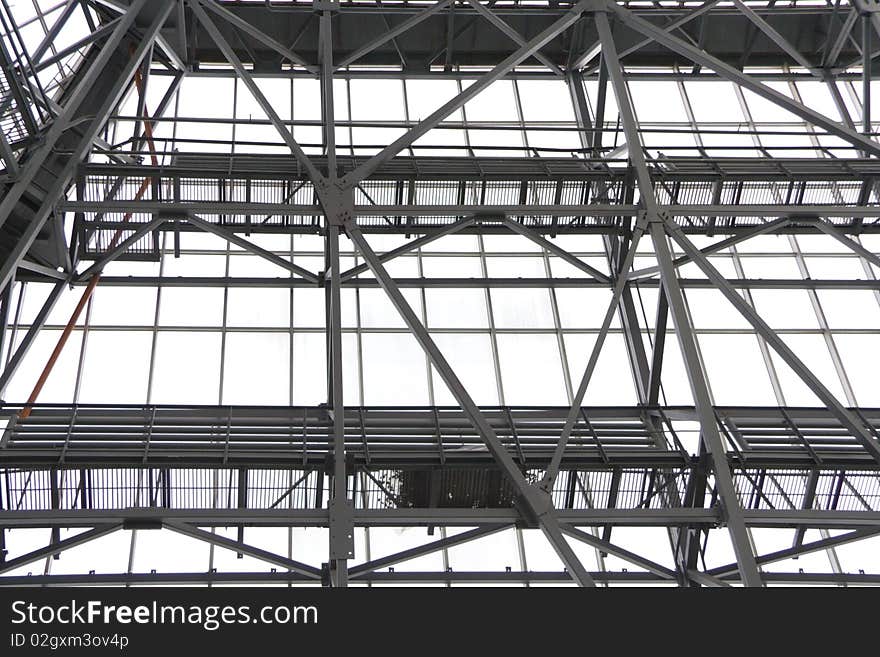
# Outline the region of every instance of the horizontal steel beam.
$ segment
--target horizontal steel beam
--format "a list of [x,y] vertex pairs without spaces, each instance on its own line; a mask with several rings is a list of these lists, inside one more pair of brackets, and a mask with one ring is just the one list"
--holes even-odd
[[[78,509],[51,511],[0,511],[0,525],[7,528],[66,527],[81,527],[112,523],[172,522],[193,524],[202,527],[234,526],[327,527],[329,521],[327,509],[304,510],[278,509],[273,510],[255,509],[188,509],[145,508],[141,509],[104,510],[87,511]],[[420,509],[366,510],[359,509],[354,511],[354,525],[365,527],[402,527],[427,526],[468,527],[498,525],[509,526],[519,522],[519,514],[514,508],[482,509],[425,508]],[[662,526],[683,524],[715,526],[720,520],[720,514],[714,509],[682,509],[648,509],[613,510],[603,509],[581,510],[557,510],[556,515],[560,522],[576,526],[593,526],[611,524],[626,526]],[[783,526],[797,522],[794,518],[786,516]],[[763,519],[764,526],[771,522],[770,516]]]
[[[303,279],[260,277],[204,277],[106,276],[101,279],[101,286],[150,287],[231,287],[312,288],[316,285]],[[575,288],[582,289],[611,287],[611,283],[585,278],[400,278],[394,280],[400,288]],[[730,286],[741,289],[802,289],[825,290],[880,290],[880,280],[826,279],[757,279],[725,279]],[[378,288],[378,282],[371,278],[357,278],[344,281],[341,287],[358,288]],[[712,288],[713,284],[705,279],[681,279],[681,287],[686,288]],[[655,278],[642,278],[629,281],[630,286],[650,288],[657,287],[660,281]],[[46,278],[34,275],[20,274],[16,280],[50,282]],[[87,281],[73,281],[72,285],[85,285]]]
[[[491,215],[502,217],[545,216],[592,216],[599,217],[638,216],[640,206],[627,204],[445,204],[371,204],[354,206],[354,214],[359,217],[412,216],[416,217],[453,216],[457,217]],[[318,205],[272,203],[199,201],[185,202],[142,200],[98,200],[94,201],[63,201],[59,203],[60,210],[72,212],[154,212],[216,214],[277,214],[289,216],[314,216],[322,213]],[[718,217],[727,216],[795,219],[800,216],[869,217],[880,217],[880,206],[821,204],[794,204],[790,205],[772,204],[677,204],[658,206],[661,211],[676,217]],[[243,225],[239,229],[246,230],[250,228]]]
[[[301,574],[290,572],[233,572],[157,573],[136,572],[132,573],[113,573],[4,576],[0,578],[0,586],[22,587],[151,585],[171,586],[176,585],[223,584],[258,585],[315,582]],[[571,584],[571,577],[566,571],[446,571],[441,572],[421,571],[374,572],[357,578],[364,586],[368,583],[397,584],[459,583],[491,585],[517,583],[554,584]],[[880,586],[880,574],[819,572],[815,573],[762,573],[765,583],[776,585],[836,585],[847,584],[869,586]],[[594,571],[589,574],[598,583],[638,585],[676,584],[648,572],[630,571]],[[724,582],[737,582],[734,577],[723,579]]]
[[[360,217],[409,216],[474,216],[487,214],[496,216],[519,215],[537,215],[560,216],[578,215],[605,216],[635,215],[639,210],[636,205],[526,205],[514,204],[504,205],[492,204],[482,205],[460,204],[437,205],[401,204],[397,205],[379,204],[355,205],[354,214]],[[267,214],[293,216],[310,216],[323,214],[320,206],[315,204],[308,205],[277,203],[195,201],[191,202],[122,200],[115,199],[103,201],[64,201],[59,204],[62,210],[72,212],[166,212],[186,214],[197,213],[202,215],[219,214]],[[858,216],[880,216],[880,206],[871,214],[872,208],[854,208],[854,211],[866,213]],[[729,207],[723,214],[731,214]],[[840,216],[841,212],[832,212],[836,216]]]
[[[25,575],[0,577],[0,587],[56,586],[173,585],[224,584],[255,585],[315,582],[300,574],[291,572],[216,572],[204,573],[98,573],[87,575]],[[524,572],[490,571],[456,571],[449,570],[441,572],[421,571],[391,571],[367,573],[356,579],[365,587],[367,583],[400,584],[425,584],[435,582],[442,583],[493,584],[516,583],[571,584],[571,576],[566,572],[528,571]],[[629,584],[653,584],[664,580],[649,573],[600,571],[591,574],[597,582],[617,582]]]
[[[169,522],[193,524],[199,526],[242,526],[319,527],[328,525],[327,510],[195,509],[144,508],[115,510],[0,511],[0,525],[8,528],[43,527],[91,527],[108,524],[150,522],[164,523]],[[411,508],[387,510],[355,510],[354,526],[375,527],[452,526],[513,525],[520,519],[516,509],[479,509]],[[672,508],[668,509],[561,509],[556,512],[559,522],[579,527],[611,524],[634,527],[688,525],[717,526],[721,519],[717,509]],[[743,510],[746,523],[750,527],[856,529],[880,526],[880,512],[866,511],[786,510]]]

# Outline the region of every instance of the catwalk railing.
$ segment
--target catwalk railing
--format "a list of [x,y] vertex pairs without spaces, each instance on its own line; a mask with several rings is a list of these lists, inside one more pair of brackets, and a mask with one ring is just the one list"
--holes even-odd
[[[3,502],[0,518],[5,526],[77,524],[85,519],[183,511],[200,524],[266,523],[294,526],[326,523],[325,509],[332,470],[332,422],[325,407],[290,407],[38,406],[26,420],[18,419],[19,406],[2,409],[8,423],[0,450],[0,474]],[[517,505],[514,493],[477,434],[459,409],[449,407],[413,408],[350,407],[346,409],[345,430],[348,489],[362,515],[356,524],[455,524],[507,518]],[[695,445],[696,413],[691,407],[584,407],[565,452],[561,474],[552,491],[554,505],[574,524],[717,524],[719,520],[709,461],[686,446]],[[830,412],[820,408],[716,407],[716,415],[727,441],[729,462],[743,509],[757,525],[843,527],[875,523],[880,509],[880,466]],[[539,482],[564,424],[567,408],[485,408],[483,412],[528,480]],[[880,424],[880,409],[853,409],[876,437]],[[704,497],[691,495],[696,480],[704,481]]]
[[[545,234],[570,233],[617,233],[627,229],[639,210],[632,186],[632,172],[625,161],[529,158],[398,158],[394,159],[355,189],[354,201],[359,225],[366,232],[417,233],[442,228],[465,216],[513,218]],[[174,221],[188,215],[241,232],[319,232],[324,221],[314,188],[293,158],[266,156],[179,156],[172,166],[162,167],[87,164],[81,166],[75,199],[61,203],[61,208],[79,213],[78,229],[85,259],[102,255],[126,216],[127,235],[164,214],[168,220],[155,230],[187,227]],[[849,159],[670,158],[654,163],[652,173],[658,198],[681,227],[691,233],[734,233],[755,228],[769,218],[824,218],[850,233],[880,231],[880,207],[873,192],[880,170],[878,161]],[[156,235],[148,233],[129,246],[122,259],[158,259]],[[508,230],[485,222],[473,230],[485,232]],[[340,158],[340,172],[353,168],[358,160]],[[797,222],[779,230],[798,231]],[[150,185],[145,194],[141,188],[148,178]]]

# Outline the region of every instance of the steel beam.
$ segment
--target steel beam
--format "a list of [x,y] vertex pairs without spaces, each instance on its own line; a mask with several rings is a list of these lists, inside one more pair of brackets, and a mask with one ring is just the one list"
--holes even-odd
[[[498,16],[488,7],[478,0],[466,0],[471,7],[511,39],[519,46],[524,46],[527,42],[525,38],[502,19]],[[543,64],[558,77],[564,77],[565,73],[561,68],[551,61],[538,50],[534,53],[534,57]]]
[[336,66],[337,70],[345,68],[356,62],[364,56],[418,24],[452,4],[454,0],[438,0],[438,1],[380,35],[371,40],[342,59]]
[[325,7],[319,18],[319,53],[322,120],[327,168],[326,185],[318,191],[324,209],[326,225],[325,240],[326,266],[325,277],[329,275],[326,293],[327,307],[326,321],[328,366],[328,405],[332,410],[333,436],[333,464],[332,493],[328,504],[329,524],[329,556],[328,560],[329,584],[334,587],[347,587],[349,578],[348,560],[354,557],[354,501],[348,497],[345,437],[345,416],[343,382],[341,298],[341,269],[339,251],[339,226],[346,201],[338,186],[338,172],[337,168],[333,76],[332,12]]
[[691,569],[686,572],[690,579],[706,587],[719,588],[728,587],[732,586],[727,582],[723,581],[705,572],[694,569]]
[[[639,207],[629,204],[484,204],[373,204],[354,206],[353,213],[360,217],[378,217],[395,215],[438,217],[522,216],[629,217],[638,215]],[[60,210],[75,212],[158,212],[220,214],[276,214],[311,217],[320,212],[320,207],[311,204],[260,203],[227,201],[183,202],[148,200],[119,200],[62,201],[57,205]],[[853,217],[880,217],[880,206],[869,205],[805,204],[781,205],[777,204],[707,205],[657,205],[658,209],[677,217],[700,217],[735,216],[797,219],[806,215]],[[417,224],[404,229],[410,232],[418,229]]]
[[[160,226],[166,220],[162,217],[158,217],[144,224],[137,223],[127,224],[133,231],[133,233],[110,250],[83,272],[76,277],[80,281],[87,281],[94,275],[102,272],[106,265],[114,261],[123,254],[134,244],[138,242],[141,238]],[[123,230],[127,225],[121,222],[119,230]]]
[[350,571],[349,576],[353,579],[362,577],[374,571],[417,558],[458,545],[474,541],[493,534],[510,529],[510,526],[498,525],[487,527],[480,527],[444,538],[394,554],[372,560],[354,567]]
[[[388,215],[477,217],[489,215],[496,217],[508,215],[589,216],[625,216],[635,214],[636,207],[628,205],[615,206],[610,204],[582,205],[458,204],[426,205],[400,204],[355,205],[352,212],[359,217],[380,217]],[[249,202],[184,202],[149,200],[114,200],[105,201],[64,201],[59,204],[60,209],[73,212],[92,211],[117,212],[158,212],[218,214],[264,214],[269,213],[296,216],[313,216],[320,213],[320,206],[311,204],[259,203]],[[821,209],[823,213],[831,215],[880,216],[880,208],[855,208],[833,206]],[[731,214],[731,207],[714,208],[707,206],[708,213],[698,210],[688,214]],[[772,206],[766,208],[759,206],[753,214],[772,214],[776,207]],[[797,211],[797,208],[788,208],[777,212],[783,214]],[[409,228],[410,232],[418,228],[417,224]],[[248,230],[243,225],[240,230]]]
[[[151,585],[156,586],[296,584],[309,581],[304,576],[294,573],[247,572],[209,573],[161,573],[131,572],[118,574],[70,575],[62,574],[0,577],[0,586],[22,587]],[[438,583],[447,584],[453,583],[495,585],[531,583],[557,585],[570,582],[569,573],[556,571],[499,571],[413,572],[398,571],[394,572],[375,572],[360,578],[364,583],[394,585]],[[840,574],[831,573],[768,573],[764,576],[771,583],[779,585],[800,586],[846,584],[869,586],[880,586],[880,574]],[[589,574],[600,584],[654,585],[665,582],[651,573],[595,571]],[[727,578],[724,582],[737,582],[736,578]]]
[[[383,264],[399,256],[416,250],[441,238],[458,232],[475,224],[476,218],[472,216],[460,219],[449,225],[434,232],[427,233],[422,236],[378,256],[379,261]],[[341,273],[340,279],[342,283],[356,277],[360,274],[369,270],[369,266],[363,263]]]
[[[93,527],[98,525],[124,523],[180,522],[202,527],[237,526],[286,527],[327,527],[328,515],[326,509],[182,509],[156,507],[121,509],[79,509],[0,511],[0,525],[10,528]],[[511,525],[520,520],[520,513],[514,508],[466,509],[439,508],[400,508],[396,509],[356,509],[353,520],[356,527],[427,527],[432,526],[465,527]],[[604,509],[560,509],[556,511],[557,522],[578,527],[612,525],[638,527],[662,527],[682,525],[717,527],[724,519],[717,508],[681,508],[662,509]],[[744,510],[743,515],[748,525],[761,528],[826,528],[830,529],[875,530],[880,526],[880,511],[762,510]]]
[[[848,532],[844,534],[781,550],[764,555],[760,555],[756,559],[759,565],[765,565],[797,557],[814,552],[831,549],[848,543],[857,541],[880,534],[880,529],[860,529]],[[707,574],[717,577],[725,577],[735,574],[737,569],[735,563],[710,569]]]
[[[741,243],[755,237],[766,234],[789,225],[791,220],[787,218],[781,218],[762,225],[750,231],[732,236],[699,250],[705,255],[713,254]],[[626,273],[630,279],[636,279],[658,273],[660,267],[652,266]],[[677,258],[672,262],[676,268],[691,262],[690,256],[685,255]],[[668,205],[665,210],[669,209]]]
[[5,573],[27,564],[62,552],[66,550],[92,541],[121,529],[122,525],[116,524],[99,525],[94,528],[58,542],[54,542],[49,545],[20,556],[12,558],[0,563],[0,574]]
[[704,255],[699,252],[677,226],[667,220],[665,224],[666,230],[672,238],[692,259],[714,285],[780,356],[795,373],[872,455],[880,464],[880,444],[822,382],[794,353],[779,336],[734,289]]
[[[329,182],[334,183],[338,176],[336,157],[336,132],[334,102],[333,69],[332,12],[325,8],[321,13],[319,20],[319,49],[322,129],[323,129],[325,155],[327,159],[327,171],[326,176]],[[315,2],[316,6],[321,3]]]
[[292,262],[256,245],[217,225],[204,220],[193,214],[189,214],[186,221],[206,232],[213,234],[225,240],[286,270],[296,274],[306,281],[317,284],[319,280],[316,274],[297,265]]
[[301,66],[315,75],[319,72],[317,67],[307,61],[291,49],[286,47],[235,14],[216,2],[211,1],[203,3],[205,7],[223,19],[243,32],[249,35],[265,46],[281,55],[293,63]]
[[732,0],[734,5],[741,12],[762,32],[781,49],[807,71],[813,72],[816,68],[774,28],[763,18],[755,11],[741,0]]
[[521,470],[474,402],[429,334],[411,308],[403,295],[353,221],[346,224],[347,233],[409,328],[444,381],[468,418],[485,442],[487,447],[518,493],[527,513],[538,523],[556,552],[580,586],[591,586],[595,584],[563,536],[550,499],[526,482]]
[[520,222],[504,218],[501,222],[512,231],[525,237],[547,251],[563,260],[578,269],[601,281],[610,282],[612,277],[598,270],[545,238],[530,228]]
[[662,383],[662,370],[665,350],[665,346],[668,321],[668,303],[662,285],[659,290],[656,314],[652,358],[649,371],[649,379],[646,403],[653,406],[659,402]]
[[339,243],[339,227],[331,224],[327,229],[326,241],[328,253],[328,265],[331,271],[328,288],[329,300],[329,315],[325,326],[328,336],[329,388],[331,396],[327,404],[332,408],[333,434],[333,495],[329,503],[330,525],[330,543],[329,564],[331,585],[339,587],[347,586],[348,576],[347,560],[354,557],[354,546],[353,525],[354,505],[347,493],[347,480],[344,419],[342,344]]
[[606,553],[636,565],[664,579],[675,580],[675,574],[672,570],[632,552],[573,527],[563,525],[562,530],[565,534],[590,545]]
[[[204,277],[190,276],[106,276],[101,279],[101,286],[180,287],[238,287],[313,288],[315,284],[302,278],[282,277],[237,277],[215,276]],[[443,278],[396,278],[397,287],[409,288],[609,288],[608,284],[586,278],[504,278],[496,277],[482,278],[447,277]],[[822,279],[738,279],[726,279],[728,284],[735,289],[766,290],[774,289],[813,290],[880,290],[880,280]],[[680,278],[680,287],[691,289],[713,289],[714,285],[705,278]],[[370,288],[380,286],[374,278],[353,278],[343,282],[341,287],[356,288]],[[54,282],[57,278],[31,274],[19,268],[18,280],[29,282]],[[660,286],[659,278],[643,278],[627,282],[632,286],[650,289]],[[85,285],[84,281],[73,280],[70,285]]]
[[876,267],[880,267],[880,256],[869,250],[860,243],[845,235],[839,228],[828,222],[822,219],[818,219],[813,222],[816,227],[853,251]]
[[616,14],[624,24],[652,39],[660,44],[700,65],[711,69],[721,76],[751,91],[786,110],[867,152],[880,157],[880,146],[874,141],[849,129],[824,115],[755,80],[741,71],[700,49],[668,33],[662,29],[609,0],[607,5],[608,9]]
[[374,156],[341,179],[342,184],[347,187],[351,187],[371,175],[374,171],[436,126],[447,117],[477,95],[494,82],[501,78],[562,32],[579,20],[585,8],[590,4],[590,0],[580,0],[563,16],[489,71],[477,81]]
[[725,455],[726,450],[717,426],[707,383],[697,351],[695,339],[670,254],[662,224],[653,221],[651,225],[651,234],[661,273],[663,287],[675,328],[676,334],[687,372],[691,389],[700,418],[701,436],[712,459],[715,484],[720,496],[742,579],[747,586],[762,586],[761,581],[742,514],[742,510]]
[[0,399],[5,395],[5,391],[10,381],[20,366],[46,321],[61,294],[67,286],[67,281],[57,281],[30,326],[27,332],[0,376]]
[[[271,509],[199,509],[137,508],[133,509],[83,510],[78,509],[27,511],[0,511],[0,525],[10,528],[41,527],[91,527],[101,524],[129,521],[142,522],[182,522],[199,526],[275,526],[326,527],[328,523],[327,509]],[[511,525],[520,520],[520,513],[514,508],[482,509],[413,509],[402,508],[387,510],[355,510],[355,526],[385,527],[428,526],[456,526]],[[605,509],[557,510],[559,522],[578,526],[616,524],[623,526],[665,526],[671,524],[704,524],[714,526],[720,521],[720,513],[714,509],[635,509],[623,510]],[[877,514],[862,513],[856,516],[835,520],[836,515],[823,519],[815,518],[815,512],[808,518],[801,511],[780,518],[772,512],[761,517],[764,526],[772,526],[773,522],[784,523],[776,526],[790,526],[835,521],[830,526],[854,527],[878,521]]]
[[283,140],[305,171],[308,177],[314,184],[319,185],[323,184],[324,178],[317,169],[286,127],[280,117],[261,91],[234,51],[202,8],[203,0],[187,0],[195,16],[203,26],[236,73],[239,79],[243,82],[272,123]]
[[634,167],[641,197],[646,209],[646,216],[661,274],[661,280],[670,309],[692,392],[700,419],[701,436],[712,458],[716,487],[719,492],[732,543],[743,581],[748,586],[762,586],[726,455],[726,449],[718,429],[707,383],[697,351],[695,339],[661,221],[652,183],[642,149],[638,127],[607,17],[604,12],[596,12],[595,18],[603,48],[603,57],[616,97],[629,148],[629,157]]
[[184,522],[168,521],[161,523],[163,527],[176,533],[242,554],[282,567],[303,575],[312,580],[320,580],[320,572],[317,568],[277,554],[228,538],[216,533],[206,531]]
[[540,486],[546,492],[550,492],[557,476],[568,441],[572,431],[580,416],[584,398],[602,350],[604,342],[621,301],[622,296],[627,284],[626,272],[631,268],[639,241],[645,229],[645,223],[643,218],[636,227],[625,259],[614,285],[612,296],[585,369],[577,389],[572,399],[572,403],[564,426],[554,452],[554,456],[543,477]]

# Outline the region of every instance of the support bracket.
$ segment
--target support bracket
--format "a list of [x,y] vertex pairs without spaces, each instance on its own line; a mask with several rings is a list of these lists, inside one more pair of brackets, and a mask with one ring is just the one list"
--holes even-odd
[[354,520],[354,507],[352,501],[344,498],[333,497],[328,504],[329,518],[329,534],[330,552],[329,556],[331,560],[346,560],[354,557],[354,536],[353,532]]
[[338,226],[344,230],[347,222],[354,221],[355,217],[354,194],[353,189],[349,187],[343,187],[329,183],[317,191],[329,225]]

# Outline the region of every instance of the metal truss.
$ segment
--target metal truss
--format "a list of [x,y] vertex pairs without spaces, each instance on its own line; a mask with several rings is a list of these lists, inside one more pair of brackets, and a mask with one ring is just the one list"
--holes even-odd
[[[43,404],[33,403],[65,342],[62,338],[29,403],[0,406],[0,574],[121,531],[169,531],[273,565],[272,572],[5,576],[0,585],[179,583],[503,583],[650,584],[693,586],[880,583],[878,575],[843,573],[833,550],[880,534],[880,410],[860,407],[848,382],[841,400],[754,309],[752,289],[786,289],[817,290],[875,290],[880,258],[856,238],[880,231],[878,146],[870,119],[871,43],[880,24],[874,3],[741,2],[664,7],[608,0],[553,2],[550,7],[451,0],[421,3],[289,2],[282,22],[269,6],[197,0],[65,3],[37,48],[0,51],[0,152],[5,172],[0,210],[0,356],[8,344],[0,391],[7,389],[66,286],[89,285],[66,332],[70,332],[95,285],[318,288],[324,290],[327,367],[326,404],[281,407]],[[612,293],[581,378],[570,379],[567,407],[478,406],[403,288],[604,288]],[[670,81],[706,78],[726,80],[796,117],[795,131],[811,140],[809,157],[777,157],[763,144],[761,126],[749,117],[746,131],[760,156],[735,156],[711,145],[686,102],[695,154],[652,156],[627,83],[640,77]],[[350,288],[380,287],[457,406],[387,407],[345,405],[342,292]],[[571,93],[580,148],[558,150],[507,144],[511,156],[486,155],[469,143],[466,156],[423,156],[424,138],[435,130],[469,129],[465,106],[498,80],[563,79]],[[774,377],[777,407],[734,407],[715,405],[684,291],[696,287],[718,291],[752,328],[770,370],[774,352],[823,404],[813,409],[787,405]],[[230,76],[245,88],[267,119],[230,119],[230,125],[270,126],[288,153],[270,155],[178,153],[189,122],[165,116],[184,77]],[[515,234],[577,270],[580,277],[526,278],[481,277],[453,279],[392,277],[387,264],[452,234]],[[827,235],[862,259],[866,279],[764,279],[724,276],[709,257],[767,235]],[[112,262],[161,260],[163,239],[203,231],[285,270],[287,278],[100,276]],[[395,572],[394,566],[511,529],[540,529],[565,570],[486,572]],[[372,123],[337,119],[335,81],[384,77],[390,79],[456,79],[459,91],[422,119]],[[586,407],[583,402],[615,319],[620,325],[639,404],[626,407]],[[327,559],[313,565],[246,543],[244,531],[249,527],[327,528]],[[315,79],[320,87],[321,119],[287,120],[257,82],[260,76]],[[354,550],[356,528],[441,527],[441,538],[391,554],[363,558]],[[7,336],[15,283],[52,282],[53,289],[13,352]],[[325,241],[320,272],[257,244],[259,234],[315,234]],[[670,406],[659,400],[667,333],[676,338],[694,405]],[[666,528],[673,568],[612,541],[614,527]],[[837,121],[769,82],[813,81],[828,87],[840,115]],[[820,551],[830,554],[834,573],[768,573],[766,565]],[[24,528],[52,528],[50,544],[7,559],[4,532]],[[558,245],[554,237],[601,234],[608,266],[600,266]],[[337,131],[365,127],[397,129],[391,143],[339,146]],[[94,25],[92,34],[59,51],[53,42],[77,9]],[[715,529],[727,531],[735,562],[707,568],[706,540]],[[752,533],[767,528],[795,530],[792,547],[761,554]],[[657,290],[656,322],[644,327],[633,298],[641,288]],[[582,547],[629,564],[617,571],[587,569]],[[146,85],[158,77],[172,81],[153,115],[146,109]],[[862,81],[861,117],[852,117],[839,87]],[[378,253],[368,237],[379,234],[417,236],[402,246]],[[131,139],[114,144],[106,127],[125,120],[135,124]],[[58,66],[56,93],[46,95],[37,73]],[[637,251],[650,242],[655,264],[636,269]],[[321,127],[319,145],[296,139],[301,127]],[[121,101],[135,83],[136,114],[121,114]],[[609,91],[617,102],[616,126],[604,117]],[[345,269],[339,245],[348,244],[359,261]],[[18,32],[2,0],[4,31]],[[584,81],[596,84],[596,101],[586,99]],[[820,529],[822,539],[804,542],[809,529]],[[173,128],[172,138],[153,134],[162,125]],[[62,220],[66,212],[72,229],[68,244]],[[479,129],[509,129],[499,120]],[[65,527],[86,530],[62,539]],[[518,128],[529,132],[520,106]],[[680,275],[686,264],[701,278]],[[236,527],[236,539],[216,531]]]

